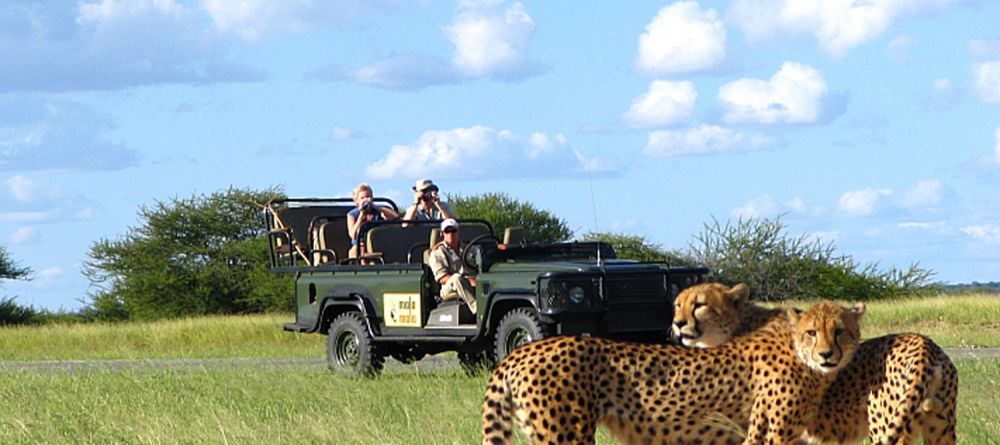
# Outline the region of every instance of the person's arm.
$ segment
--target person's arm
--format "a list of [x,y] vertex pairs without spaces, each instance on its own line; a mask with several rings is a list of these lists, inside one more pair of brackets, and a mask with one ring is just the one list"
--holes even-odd
[[399,217],[399,213],[390,207],[386,206],[379,206],[377,207],[384,220],[390,220],[395,219]]
[[352,240],[357,239],[358,231],[361,225],[360,222],[360,218],[355,218],[352,213],[349,213],[347,217],[347,228],[349,235]]
[[442,219],[455,218],[455,217],[451,210],[449,205],[445,202],[442,202],[439,198],[435,198],[434,205],[441,211]]
[[446,261],[443,257],[443,253],[438,249],[434,249],[429,256],[428,263],[435,279],[440,284],[444,284],[452,276],[447,269]]

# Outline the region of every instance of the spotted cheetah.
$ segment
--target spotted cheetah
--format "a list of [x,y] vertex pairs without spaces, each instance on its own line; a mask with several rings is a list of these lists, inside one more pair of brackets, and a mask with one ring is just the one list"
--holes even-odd
[[[873,444],[915,444],[922,435],[926,445],[955,445],[956,409],[958,376],[954,365],[940,347],[927,337],[911,333],[902,333],[865,340],[825,393],[815,423],[807,430],[812,441],[848,443],[860,442],[866,435]],[[715,283],[706,283],[686,289],[675,300],[674,334],[686,347],[713,348],[723,344],[730,339],[755,331],[775,319],[784,317],[784,310],[762,308],[750,302],[748,288],[741,283],[731,288]]]
[[[796,443],[813,417],[816,401],[857,346],[864,304],[848,309],[825,301],[800,314],[796,311],[760,330],[714,349],[690,349],[675,345],[636,344],[589,337],[555,337],[527,344],[515,350],[496,367],[487,385],[482,415],[484,444],[511,443],[515,422],[533,444],[593,443],[596,426],[604,424],[621,443],[710,444]],[[748,426],[746,437],[714,419],[719,417]]]

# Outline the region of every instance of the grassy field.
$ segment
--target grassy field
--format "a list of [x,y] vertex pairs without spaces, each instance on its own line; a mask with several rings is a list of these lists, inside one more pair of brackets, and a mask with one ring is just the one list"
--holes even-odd
[[[479,416],[486,377],[468,377],[454,370],[421,375],[410,371],[388,372],[376,380],[353,379],[334,376],[317,369],[289,370],[236,368],[214,368],[155,371],[150,370],[78,373],[0,372],[0,444],[284,444],[309,443],[358,444],[466,444],[479,442]],[[1000,408],[997,404],[1000,361],[971,359],[957,362],[961,374],[959,412],[959,444],[1000,444]],[[614,443],[603,430],[598,443]]]
[[[486,377],[468,377],[457,371],[422,372],[420,367],[396,368],[373,380],[340,378],[315,367],[254,367],[136,368],[78,371],[6,370],[0,365],[0,444],[271,444],[275,443],[410,444],[478,443],[479,411]],[[280,324],[291,320],[290,314],[237,317],[208,317],[150,323],[76,325],[0,328],[0,357],[4,360],[63,360],[173,358],[321,358],[324,336],[284,333]],[[912,331],[924,333],[945,346],[1000,346],[1000,297],[941,297],[870,304],[864,328],[867,337],[889,332]],[[956,362],[961,374],[959,413],[959,444],[1000,444],[1000,360],[967,359]],[[614,443],[602,432],[598,443]]]
[[[281,325],[294,319],[291,314],[208,317],[145,323],[57,325],[0,328],[0,360],[62,360],[172,358],[297,358],[322,357],[325,337],[318,335],[295,334],[282,331]],[[1000,346],[1000,296],[941,296],[937,297],[870,303],[863,325],[863,333],[867,338],[893,332],[913,331],[928,335],[944,347],[969,347]],[[796,306],[807,307],[811,302],[792,302]]]

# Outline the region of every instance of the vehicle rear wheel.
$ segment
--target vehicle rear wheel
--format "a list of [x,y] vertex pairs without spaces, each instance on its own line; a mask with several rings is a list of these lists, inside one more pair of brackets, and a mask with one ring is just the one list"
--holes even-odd
[[514,349],[527,343],[545,338],[547,334],[533,308],[515,308],[507,313],[500,322],[497,328],[495,343],[495,354],[496,362],[499,363]]
[[350,375],[375,376],[381,371],[384,363],[384,358],[369,332],[367,323],[359,312],[348,312],[335,317],[329,328],[327,343],[327,362],[330,369],[340,374]]

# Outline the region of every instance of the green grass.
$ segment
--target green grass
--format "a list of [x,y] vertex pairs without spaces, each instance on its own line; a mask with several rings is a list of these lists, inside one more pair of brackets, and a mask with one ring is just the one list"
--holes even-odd
[[[72,360],[95,359],[206,358],[317,358],[324,355],[325,336],[284,332],[281,325],[294,319],[292,314],[274,314],[270,315],[204,317],[142,323],[98,324],[61,324],[19,327],[0,327],[0,360]],[[894,300],[890,302],[871,302],[863,323],[863,333],[868,338],[888,333],[910,331],[928,335],[944,347],[975,346],[1000,346],[1000,296],[951,296],[943,295],[929,298]],[[811,302],[792,302],[797,306],[806,308]]]
[[[466,444],[479,442],[481,400],[486,377],[467,377],[459,372],[417,373],[408,369],[389,372],[374,380],[342,378],[317,369],[293,370],[238,368],[199,368],[164,370],[136,370],[77,373],[0,372],[0,444],[286,444],[309,443],[355,444]],[[960,444],[996,444],[1000,433],[1000,410],[995,401],[999,395],[1000,360],[970,360],[956,362],[961,376],[958,431]],[[598,444],[614,443],[606,432],[601,430]]]
[[185,358],[292,358],[323,357],[325,336],[298,334],[282,331],[282,325],[295,319],[291,314],[200,317],[196,318],[140,323],[96,324],[64,324],[0,328],[0,360],[59,360]]

